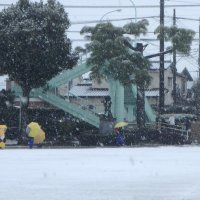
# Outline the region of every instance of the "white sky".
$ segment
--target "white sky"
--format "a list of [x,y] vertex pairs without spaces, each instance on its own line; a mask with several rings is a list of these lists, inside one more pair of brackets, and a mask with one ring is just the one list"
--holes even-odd
[[[94,26],[96,24],[88,24],[87,21],[95,20],[99,21],[105,13],[118,9],[116,8],[65,8],[69,15],[69,18],[72,24],[69,29],[68,36],[73,42],[73,47],[80,46],[84,46],[85,42],[84,41],[76,41],[84,38],[78,33],[84,25]],[[104,20],[108,20],[126,18],[130,18],[135,17],[135,9],[133,5],[130,0],[111,0],[107,1],[97,0],[60,0],[60,4],[61,3],[66,6],[68,5],[79,6],[120,6],[131,6],[128,8],[122,8],[121,12],[113,12],[109,14],[105,15]],[[159,0],[132,0],[136,6],[145,5],[158,5],[158,8],[137,8],[137,18],[143,17],[158,16],[154,18],[148,19],[150,23],[148,31],[152,33],[159,24]],[[200,16],[200,0],[167,0],[164,5],[177,5],[198,4],[199,6],[195,7],[176,7],[176,13],[177,17],[191,18],[198,19]],[[194,41],[192,48],[191,55],[188,57],[179,56],[177,59],[178,63],[178,71],[180,72],[185,67],[187,67],[193,77],[196,78],[197,76],[198,64],[197,60],[198,58],[198,41]],[[178,19],[176,24],[180,27],[193,29],[194,31],[198,32],[199,26],[199,21],[194,21],[184,20]],[[159,51],[159,42],[155,42],[149,41],[149,44],[145,51],[145,54],[151,54]],[[167,18],[173,15],[173,7],[169,8],[166,7],[165,10],[165,25],[172,25],[172,18]],[[131,21],[122,21],[112,22],[117,26],[122,26],[126,23]],[[0,4],[7,3],[7,4],[16,2],[16,0],[0,0]],[[154,34],[151,33],[146,36],[146,38],[155,38]],[[82,22],[82,24],[74,24],[78,22]],[[199,37],[197,32],[196,39]],[[170,58],[166,55],[166,59]],[[139,37],[144,39],[144,36]]]
[[7,149],[1,150],[0,155],[1,182],[0,189],[0,199],[3,200],[91,200],[170,200],[199,200],[200,194],[200,172],[199,168],[200,164],[200,147],[191,146],[171,147],[128,148],[117,148],[61,149]]

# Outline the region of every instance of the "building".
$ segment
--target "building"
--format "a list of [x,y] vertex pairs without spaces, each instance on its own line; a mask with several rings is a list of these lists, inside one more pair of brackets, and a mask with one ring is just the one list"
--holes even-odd
[[[150,76],[152,77],[151,83],[148,89],[145,94],[149,101],[151,105],[156,106],[158,106],[159,100],[159,81],[160,83],[159,76],[159,69],[160,65],[159,61],[152,61],[152,65],[149,71]],[[165,61],[165,66],[164,64],[165,70],[164,77],[165,97],[165,105],[172,105],[173,103],[173,95],[172,97],[173,89],[173,76],[172,65],[171,61]],[[176,83],[177,93],[177,97],[184,99],[186,98],[188,85],[188,81],[193,81],[193,80],[190,74],[187,69],[186,67],[181,73],[176,73]]]
[[[67,83],[60,85],[59,87],[53,88],[52,93],[57,95],[63,99],[67,102],[74,104],[83,109],[86,109],[90,111],[94,111],[96,113],[104,113],[104,102],[105,98],[109,96],[109,85],[107,81],[103,80],[99,83],[95,80],[90,79],[89,73],[81,75],[71,80]],[[159,103],[159,61],[152,61],[152,65],[149,71],[149,73],[152,78],[151,84],[150,84],[149,88],[145,91],[145,95],[149,102],[152,107],[157,107]],[[165,89],[165,105],[172,105],[173,103],[172,90],[173,92],[173,77],[171,65],[171,61],[165,61],[165,83],[164,81]],[[177,73],[177,94],[179,94],[181,99],[183,99],[186,97],[187,89],[187,81],[192,79],[186,68],[182,73]],[[38,98],[30,98],[30,107],[34,108],[41,107],[47,108],[52,106]],[[16,106],[20,106],[20,99],[16,97]],[[124,116],[126,117],[128,112],[125,107]],[[12,87],[11,84],[7,83],[8,87]],[[130,103],[133,104],[133,102]]]
[[[87,107],[93,104],[96,109],[97,107],[98,112],[103,112],[103,107],[102,100],[105,96],[109,95],[109,91],[108,90],[109,86],[107,82],[104,80],[100,83],[94,80],[90,80],[89,78],[89,74],[77,84],[72,86],[70,90],[69,91],[71,100],[73,95],[76,96],[81,97],[81,98],[86,100]],[[152,78],[151,83],[145,92],[145,96],[146,96],[150,104],[154,107],[158,107],[159,103],[159,68],[160,66],[159,61],[152,61],[152,64],[149,73]],[[173,103],[173,95],[172,97],[173,89],[173,77],[172,64],[170,60],[165,62],[164,84],[165,88],[165,104],[166,106],[174,104]],[[180,99],[185,99],[187,94],[187,85],[188,81],[193,81],[193,80],[186,67],[181,73],[176,73],[177,95]],[[85,104],[83,105],[86,106]]]

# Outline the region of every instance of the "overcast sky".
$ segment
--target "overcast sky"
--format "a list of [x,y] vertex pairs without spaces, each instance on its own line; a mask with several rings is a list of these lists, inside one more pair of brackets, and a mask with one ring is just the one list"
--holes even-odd
[[[73,47],[80,46],[84,46],[85,43],[82,36],[80,36],[79,32],[83,26],[88,25],[93,27],[96,23],[88,23],[91,21],[99,21],[103,16],[103,20],[112,20],[116,19],[118,20],[126,18],[133,18],[136,16],[138,21],[142,18],[147,18],[150,23],[148,30],[150,32],[146,37],[142,36],[137,40],[145,38],[156,39],[155,35],[152,33],[159,24],[159,12],[160,14],[159,6],[160,0],[110,0],[106,1],[98,0],[60,0],[59,2],[65,6],[68,13],[71,25],[68,31],[68,36],[73,42]],[[178,19],[176,24],[180,27],[193,29],[194,31],[198,32],[199,26],[198,20],[200,16],[200,0],[167,0],[164,5],[185,5],[189,4],[196,5],[195,7],[165,7],[165,25],[172,26],[172,21],[173,9],[176,8],[176,17],[189,18],[196,19],[196,21]],[[198,70],[198,41],[194,41],[193,44],[191,54],[189,57],[185,57],[178,55],[177,62],[178,60],[178,71],[180,72],[186,66],[194,78],[197,77],[197,72],[193,72]],[[145,40],[141,42],[149,44],[145,51],[145,54],[149,54],[154,53],[159,51],[159,42]],[[118,26],[122,26],[127,23],[131,21],[131,19],[127,19],[129,20],[124,20],[113,22],[114,25]],[[0,4],[6,4],[15,3],[15,0],[0,0]],[[134,4],[135,6],[154,5],[158,7],[137,8],[135,9]],[[101,8],[89,8],[90,6],[103,6]],[[113,11],[120,8],[121,8],[121,12]],[[104,6],[115,6],[113,7],[105,8]],[[198,33],[194,36],[198,39]],[[166,59],[170,59],[170,56],[166,56]],[[82,7],[75,7],[77,6],[84,6]],[[70,6],[75,6],[73,8]],[[170,44],[166,45],[166,47]]]

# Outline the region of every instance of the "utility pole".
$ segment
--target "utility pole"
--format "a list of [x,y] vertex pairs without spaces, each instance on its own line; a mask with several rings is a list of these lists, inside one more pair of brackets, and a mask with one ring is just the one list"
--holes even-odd
[[[160,83],[159,92],[159,114],[162,114],[164,109],[164,54],[161,54],[160,57],[160,81],[159,85]],[[164,52],[164,0],[160,0],[160,52]]]
[[[174,106],[177,104],[177,100],[176,102],[177,97],[176,82],[176,75],[177,71],[176,64],[176,49],[174,44],[173,49],[173,102]],[[173,26],[176,26],[176,11],[174,8],[173,13]]]
[[199,56],[198,60],[199,68],[199,81],[200,79],[200,17],[199,20]]
[[[138,85],[137,88],[137,98],[136,103],[137,101],[136,106],[136,117],[138,129],[139,128],[145,127],[145,90],[143,85]],[[137,43],[136,50],[141,53],[142,56],[143,54],[143,53],[145,46],[141,43]]]

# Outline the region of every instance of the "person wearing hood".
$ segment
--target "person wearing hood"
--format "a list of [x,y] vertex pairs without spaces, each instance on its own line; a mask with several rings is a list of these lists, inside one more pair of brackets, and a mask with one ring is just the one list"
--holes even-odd
[[123,146],[125,143],[125,139],[124,135],[122,131],[122,128],[115,128],[116,138],[115,137],[116,145],[119,146]]
[[0,125],[0,149],[1,149],[5,148],[6,142],[5,134],[7,129],[7,126],[5,125]]

